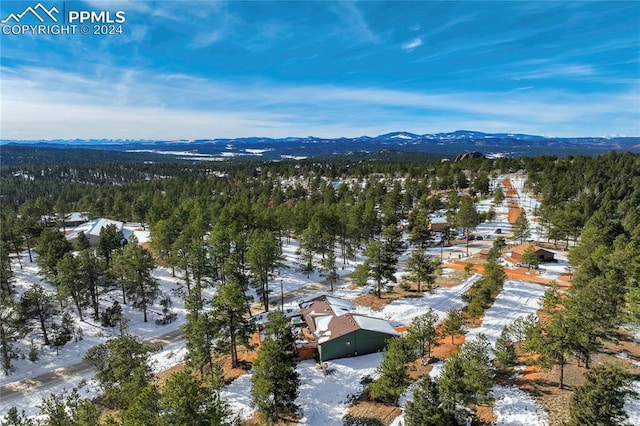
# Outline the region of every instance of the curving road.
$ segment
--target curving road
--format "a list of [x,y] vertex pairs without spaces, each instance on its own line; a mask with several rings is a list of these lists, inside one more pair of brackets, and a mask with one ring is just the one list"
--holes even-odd
[[[20,399],[23,398],[36,390],[39,392],[49,389],[54,389],[63,384],[69,381],[70,378],[84,376],[94,371],[93,366],[85,362],[81,362],[67,367],[57,369],[31,378],[10,382],[0,386],[0,407],[2,407],[0,417],[11,407],[20,405]],[[176,329],[172,331],[150,339],[145,340],[146,343],[168,345],[182,340],[182,329]]]
[[[23,398],[36,391],[41,392],[49,389],[53,391],[66,383],[71,379],[83,376],[93,376],[94,369],[90,364],[82,362],[66,367],[57,369],[31,378],[10,382],[0,386],[0,419],[10,407],[24,405]],[[284,302],[288,303],[325,291],[328,286],[318,283],[313,283],[284,294]],[[182,330],[179,328],[150,339],[145,340],[145,343],[158,344],[165,346],[182,341]],[[279,295],[269,305],[275,308],[279,307],[281,299]]]

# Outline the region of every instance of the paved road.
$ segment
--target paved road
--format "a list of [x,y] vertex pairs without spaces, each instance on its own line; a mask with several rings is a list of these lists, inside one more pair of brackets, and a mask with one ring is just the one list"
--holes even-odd
[[[284,293],[284,302],[285,304],[298,301],[303,300],[315,294],[328,292],[329,288],[328,284],[312,283],[298,289]],[[270,300],[269,307],[279,307],[281,303],[281,298],[279,294],[272,294],[270,296]]]
[[[20,405],[20,398],[32,392],[53,388],[66,382],[72,377],[77,377],[92,372],[93,368],[89,363],[81,362],[76,364],[49,372],[27,379],[14,381],[0,386],[0,407],[4,407],[0,410],[0,416],[4,416],[5,406],[7,408]],[[284,294],[284,302],[289,303],[301,299],[314,294],[323,292],[327,290],[327,284],[314,283]],[[144,341],[147,343],[158,344],[165,346],[182,340],[182,330],[179,328],[172,331]],[[270,306],[276,307],[280,305],[281,300],[279,295],[272,302]]]
[[[0,412],[0,416],[4,415],[5,408],[19,405],[19,399],[25,395],[35,391],[54,387],[68,381],[73,376],[77,377],[93,371],[93,367],[89,363],[81,362],[76,364],[49,372],[27,379],[11,382],[0,386],[0,406],[4,408]],[[172,331],[144,341],[147,343],[166,345],[180,341],[182,338],[182,330],[178,328]]]

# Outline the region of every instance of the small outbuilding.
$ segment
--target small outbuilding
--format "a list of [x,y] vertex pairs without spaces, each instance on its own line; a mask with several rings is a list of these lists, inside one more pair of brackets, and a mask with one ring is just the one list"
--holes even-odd
[[554,261],[554,253],[541,247],[528,243],[513,247],[511,253],[511,258],[519,263],[522,259],[524,253],[529,247],[533,247],[538,258],[539,262],[549,262]]
[[300,304],[302,316],[309,330],[316,340],[319,360],[323,362],[328,360],[368,354],[381,351],[386,345],[388,339],[399,334],[387,320],[371,317],[357,313],[352,303],[346,300],[324,295]]
[[430,224],[429,226],[431,231],[436,232],[442,232],[449,225],[447,220],[446,217],[442,216],[433,216],[435,217],[430,217]]

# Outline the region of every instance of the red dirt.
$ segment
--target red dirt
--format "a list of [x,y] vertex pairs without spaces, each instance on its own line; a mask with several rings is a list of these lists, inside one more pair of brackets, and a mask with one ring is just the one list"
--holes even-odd
[[509,206],[508,215],[508,222],[513,225],[521,214],[524,214],[524,209],[520,207],[515,207]]
[[[507,278],[536,283],[544,285],[551,285],[553,281],[539,276],[536,271],[527,271],[527,268],[517,268],[513,269],[504,269]],[[446,267],[458,270],[463,270],[469,261],[464,261],[453,260],[445,263]],[[570,273],[561,275],[559,284],[562,289],[563,283],[567,286],[570,281],[571,277]],[[484,273],[484,269],[483,265],[473,263],[473,271],[483,274]]]

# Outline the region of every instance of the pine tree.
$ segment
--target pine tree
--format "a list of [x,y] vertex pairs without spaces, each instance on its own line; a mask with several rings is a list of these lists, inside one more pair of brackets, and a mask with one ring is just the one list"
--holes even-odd
[[395,337],[390,339],[384,352],[384,358],[382,363],[378,368],[379,375],[381,376],[370,385],[371,396],[376,400],[386,403],[397,404],[399,398],[410,382],[409,372],[407,362],[407,354],[405,351],[406,343],[402,337]]
[[68,312],[64,312],[62,318],[62,322],[60,326],[56,327],[53,341],[53,345],[56,349],[56,351],[67,343],[73,338],[74,328],[74,322],[72,317]]
[[67,253],[71,251],[71,244],[68,242],[63,234],[54,228],[45,228],[38,240],[36,251],[38,252],[38,256],[37,260],[38,264],[49,278],[54,278],[57,274],[57,265],[59,260]]
[[148,383],[135,390],[130,396],[130,400],[126,408],[122,411],[121,416],[123,424],[129,426],[164,426],[160,416],[160,405],[159,400],[160,398],[159,391],[156,385]]
[[221,352],[228,352],[231,356],[232,367],[237,367],[238,363],[238,356],[237,347],[241,344],[246,347],[250,347],[250,341],[254,328],[254,323],[249,317],[247,306],[244,293],[237,283],[230,281],[226,281],[219,289],[212,301],[212,309],[210,313],[210,325],[212,330],[212,334],[216,342],[216,349]]
[[273,311],[267,315],[267,322],[265,325],[264,331],[267,336],[277,342],[280,346],[285,354],[289,355],[293,359],[295,351],[295,339],[293,335],[292,330],[285,315],[280,311]]
[[464,196],[461,201],[460,206],[456,215],[456,222],[464,228],[466,237],[466,244],[467,256],[469,256],[469,238],[471,229],[473,229],[482,221],[473,203],[473,199],[468,196]]
[[264,302],[265,311],[269,312],[269,280],[270,276],[281,261],[282,255],[280,243],[274,235],[269,231],[256,231],[250,235],[249,244],[249,249],[247,252],[247,261],[252,272],[255,281],[258,286]]
[[429,310],[423,314],[414,318],[412,321],[411,328],[409,328],[407,337],[410,342],[416,344],[421,353],[421,357],[425,355],[425,346],[426,348],[426,355],[430,357],[432,347],[438,345],[438,335],[436,327],[438,320],[438,316],[430,307]]
[[530,349],[539,353],[539,362],[544,366],[549,368],[555,365],[559,366],[559,376],[558,387],[562,389],[564,381],[564,369],[568,358],[576,344],[576,338],[578,335],[575,322],[571,320],[568,314],[565,310],[561,310],[554,313],[545,323],[538,327],[534,328],[533,332],[529,333],[525,347]]
[[530,245],[531,246],[527,247],[523,253],[521,260],[521,263],[526,265],[529,271],[532,267],[535,268],[539,265],[539,259],[536,254],[534,246]]
[[80,278],[79,270],[80,264],[79,259],[75,257],[72,253],[66,253],[60,260],[57,265],[57,274],[55,278],[58,294],[58,298],[62,301],[70,296],[77,310],[80,320],[83,321],[82,309],[87,305],[89,295],[86,288]]
[[104,257],[108,269],[111,263],[113,252],[123,246],[124,236],[122,231],[118,230],[115,224],[109,224],[101,228],[97,246],[97,252]]
[[90,348],[84,356],[83,360],[93,365],[96,370],[95,377],[104,390],[104,399],[107,404],[119,408],[127,408],[131,400],[132,396],[149,383],[152,377],[152,373],[149,363],[150,353],[158,349],[158,346],[149,345],[143,343],[133,336],[127,335],[111,339],[106,342]]
[[405,410],[405,422],[406,426],[436,426],[453,425],[457,424],[455,417],[452,412],[446,410],[442,405],[440,397],[440,392],[437,383],[432,380],[428,375],[422,378],[413,392],[413,401],[408,401]]
[[479,334],[476,339],[469,342],[465,342],[460,349],[459,355],[462,360],[465,373],[463,378],[469,397],[469,401],[475,402],[480,399],[486,399],[491,391],[493,384],[495,373],[490,355],[491,346],[485,335]]
[[185,305],[188,311],[186,317],[186,322],[183,328],[183,332],[186,343],[187,353],[185,357],[186,366],[197,369],[201,376],[205,374],[212,374],[213,370],[213,361],[212,357],[213,343],[213,335],[209,313],[203,311],[203,304],[196,294],[186,295]]
[[84,287],[88,291],[90,304],[93,310],[93,315],[94,319],[99,319],[99,302],[98,298],[99,294],[99,286],[104,283],[106,276],[106,265],[96,254],[92,247],[81,251],[78,256],[78,275]]
[[570,406],[570,418],[569,425],[574,426],[590,425],[613,426],[623,424],[627,418],[627,414],[624,409],[626,396],[639,397],[632,391],[631,384],[633,376],[616,364],[605,364],[597,366],[585,373],[585,383],[575,389]]
[[13,272],[11,268],[11,264],[8,245],[3,241],[0,240],[0,301],[11,300],[14,292],[13,283]]
[[514,343],[511,341],[509,329],[505,326],[495,344],[495,348],[493,350],[494,358],[493,362],[497,370],[504,376],[509,376],[511,372],[511,369],[515,363],[516,359],[516,355]]
[[557,283],[554,282],[553,285],[546,290],[543,296],[542,305],[542,311],[548,315],[553,314],[557,310],[561,300]]
[[432,291],[436,278],[435,274],[437,266],[436,261],[432,260],[422,249],[416,249],[411,255],[407,262],[407,269],[410,273],[408,274],[407,278],[417,283],[418,287],[418,292],[422,292],[422,283],[426,283],[428,291]]
[[48,331],[52,325],[53,317],[57,312],[51,296],[45,292],[44,288],[38,284],[33,284],[23,295],[20,302],[21,308],[21,316],[27,321],[37,323],[40,327],[43,337],[44,344],[49,346],[50,342]]
[[438,380],[438,387],[442,404],[444,409],[449,412],[455,412],[458,404],[465,404],[468,399],[468,394],[466,386],[463,379],[465,372],[462,359],[458,354],[454,354],[445,362],[440,376]]
[[159,293],[158,284],[151,274],[155,265],[150,252],[139,245],[136,238],[132,237],[130,242],[126,245],[124,249],[116,253],[113,259],[112,269],[120,281],[124,292],[132,298],[135,304],[142,309],[144,322],[148,322],[147,313],[148,305],[152,304]]
[[256,359],[253,365],[253,373],[251,379],[252,385],[251,392],[253,404],[257,409],[262,420],[269,425],[297,412],[298,407],[295,403],[298,393],[300,382],[299,374],[295,369],[290,359],[277,342],[272,339],[265,339],[258,351]]
[[504,193],[501,187],[502,186],[498,186],[495,191],[494,196],[493,203],[499,205],[500,203],[501,205],[505,198],[505,197]]
[[313,259],[314,261],[314,253],[318,245],[317,238],[317,234],[316,230],[311,228],[311,224],[300,234],[299,241],[299,247],[296,254],[299,256],[300,264],[302,271],[306,273],[308,278],[313,271],[314,269]]
[[11,371],[12,343],[16,341],[19,335],[19,325],[20,317],[19,310],[12,299],[4,299],[0,301],[0,359],[2,366],[2,370],[6,375]]
[[364,254],[367,258],[363,263],[359,265],[354,272],[354,276],[355,280],[358,285],[366,285],[368,278],[374,279],[375,284],[375,293],[379,299],[382,291],[388,282],[395,282],[396,263],[396,259],[392,252],[388,249],[384,243],[373,240],[367,247]]
[[426,211],[424,208],[418,208],[411,212],[409,219],[409,233],[410,231],[409,239],[413,244],[421,248],[425,248],[431,239],[430,221]]
[[513,239],[519,239],[521,245],[525,239],[530,238],[531,234],[529,222],[524,212],[522,212],[517,218],[514,223],[513,232]]
[[497,261],[502,255],[502,250],[506,247],[506,243],[504,237],[500,236],[495,239],[489,252],[486,258],[490,261],[493,260]]
[[490,344],[484,335],[480,334],[477,339],[463,344],[460,348],[460,352],[450,357],[445,363],[438,383],[444,407],[451,411],[455,411],[457,404],[465,405],[471,403],[475,403],[480,399],[485,399],[489,394],[493,384],[494,372],[491,360],[489,356]]
[[18,210],[20,216],[18,220],[20,229],[23,235],[25,244],[26,244],[30,262],[33,262],[32,249],[37,242],[38,238],[44,229],[44,225],[41,219],[41,215],[36,214],[32,211],[29,211],[29,206],[25,207],[26,202]]
[[172,244],[179,236],[178,226],[174,218],[169,218],[165,219],[161,219],[154,223],[150,228],[151,240],[151,246],[157,256],[161,261],[166,262],[172,267],[172,276],[175,276],[175,266],[172,248]]
[[217,425],[221,426],[230,425],[231,412],[227,405],[220,397],[218,389],[205,386],[189,369],[171,374],[164,384],[160,401],[160,407],[162,411],[162,424],[168,426],[180,426],[184,425],[201,426]]
[[15,406],[9,409],[3,419],[0,420],[0,426],[37,426],[34,420],[27,417],[24,411],[19,412]]
[[322,269],[322,274],[325,278],[327,282],[330,286],[330,292],[334,292],[334,285],[338,282],[339,278],[338,269],[336,265],[336,258],[334,250],[330,249],[327,253],[326,257],[322,261],[321,265]]
[[87,249],[91,247],[90,242],[84,231],[80,231],[75,239],[74,239],[72,243],[74,250],[79,251],[81,251]]
[[452,309],[448,312],[443,324],[443,330],[446,334],[451,336],[451,343],[454,344],[454,337],[460,335],[465,335],[463,328],[464,324],[464,318],[462,312],[458,310]]
[[53,394],[43,400],[40,409],[39,415],[43,417],[44,423],[41,424],[61,426],[93,426],[99,424],[100,412],[94,403],[89,399],[80,398],[77,388],[74,388],[68,395],[65,390],[61,395]]

